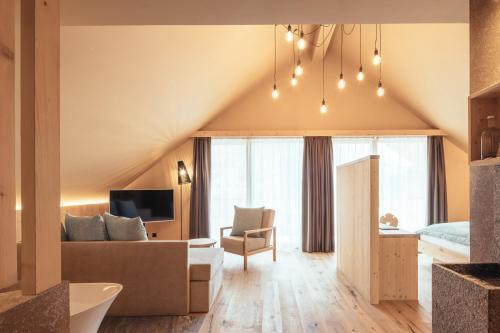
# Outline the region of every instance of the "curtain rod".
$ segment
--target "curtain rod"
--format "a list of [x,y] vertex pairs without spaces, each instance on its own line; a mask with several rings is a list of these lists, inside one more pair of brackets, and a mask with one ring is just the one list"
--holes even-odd
[[408,129],[406,130],[217,130],[197,131],[190,137],[292,137],[315,136],[387,136],[446,136],[447,134],[443,131],[439,129]]

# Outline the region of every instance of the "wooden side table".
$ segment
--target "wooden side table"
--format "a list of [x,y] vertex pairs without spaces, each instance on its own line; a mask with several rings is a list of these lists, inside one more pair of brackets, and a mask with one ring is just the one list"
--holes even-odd
[[208,238],[197,238],[195,239],[190,239],[189,242],[189,247],[192,248],[202,248],[215,247],[215,244],[218,242],[214,239]]

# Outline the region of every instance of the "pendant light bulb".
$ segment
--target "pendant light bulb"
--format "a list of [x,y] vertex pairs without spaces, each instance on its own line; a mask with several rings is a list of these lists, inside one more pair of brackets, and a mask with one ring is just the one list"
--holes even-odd
[[346,83],[343,77],[343,76],[342,72],[339,77],[338,86],[339,89],[344,89],[346,87]]
[[297,76],[302,76],[303,74],[303,66],[302,68],[300,58],[297,63],[297,65],[295,69],[295,72]]
[[272,98],[274,99],[278,99],[279,95],[279,92],[277,88],[276,84],[274,84],[272,92]]
[[365,76],[363,70],[362,66],[360,66],[357,76],[357,80],[359,81],[363,81]]
[[381,61],[381,57],[377,48],[376,50],[375,48],[374,52],[374,56],[372,61],[375,66],[380,65]]
[[302,30],[300,33],[300,37],[297,43],[297,45],[299,49],[300,50],[304,50],[306,47],[306,42],[304,38],[304,34]]
[[297,78],[296,77],[295,73],[293,73],[292,76],[291,80],[291,84],[293,87],[297,86],[298,82]]
[[382,83],[380,80],[378,83],[377,96],[381,97],[384,96],[385,92],[384,87],[383,89]]
[[289,42],[292,42],[293,40],[293,34],[291,25],[288,25],[287,30],[286,36],[286,40]]
[[323,114],[327,113],[328,110],[325,99],[324,100],[323,98],[322,103],[320,107],[320,113]]

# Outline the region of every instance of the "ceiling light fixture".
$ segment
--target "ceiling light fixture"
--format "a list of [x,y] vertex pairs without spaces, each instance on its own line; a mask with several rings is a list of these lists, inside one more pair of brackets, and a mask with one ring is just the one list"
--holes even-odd
[[372,61],[375,66],[376,64],[376,66],[381,64],[381,54],[379,54],[379,50],[377,49],[378,35],[378,28],[379,26],[380,25],[376,24],[376,31],[375,46],[373,59]]
[[340,60],[340,74],[338,83],[338,87],[339,89],[343,89],[346,87],[346,83],[344,79],[343,72],[343,42],[344,30],[344,26],[342,23],[341,28],[341,41]]
[[288,42],[292,42],[294,38],[294,35],[292,30],[292,26],[289,24],[287,28],[286,39]]
[[324,47],[325,42],[324,31],[325,27],[326,26],[322,25],[323,29],[322,30],[322,37],[323,41],[322,48],[322,93],[323,97],[322,99],[322,103],[320,107],[320,113],[323,114],[327,113],[328,109],[326,103],[324,94],[325,90],[325,45]]
[[303,29],[301,24],[300,31],[300,37],[297,43],[299,50],[304,50],[306,47],[306,42],[304,36],[304,34]]
[[359,68],[357,76],[357,80],[359,81],[363,81],[365,76],[363,71],[362,60],[362,27],[360,23],[359,26]]
[[303,74],[303,68],[301,64],[300,55],[299,53],[299,59],[298,57],[297,65],[295,69],[295,72],[297,76],[302,76]]
[[277,52],[276,33],[276,25],[274,25],[274,81],[272,93],[272,97],[273,99],[277,99],[279,96],[279,92],[277,88],[276,81],[277,61]]

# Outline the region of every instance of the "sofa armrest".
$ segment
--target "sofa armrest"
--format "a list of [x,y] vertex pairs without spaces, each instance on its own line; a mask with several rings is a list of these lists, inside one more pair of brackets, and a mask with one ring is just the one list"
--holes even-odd
[[62,274],[62,279],[72,282],[114,282],[122,284],[124,288],[110,308],[109,314],[126,316],[157,315],[186,315],[189,310],[189,281],[188,258],[188,241],[97,241],[95,242],[62,242],[61,246]]

